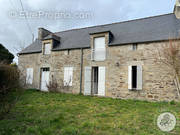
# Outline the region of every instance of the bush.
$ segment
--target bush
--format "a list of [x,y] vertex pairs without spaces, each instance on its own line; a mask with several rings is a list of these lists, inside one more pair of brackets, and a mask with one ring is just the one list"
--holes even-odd
[[176,105],[176,103],[173,99],[171,102],[170,100],[170,105]]
[[3,64],[0,64],[0,95],[3,95],[7,93],[12,89],[20,87],[19,86],[19,69],[18,71],[17,67],[12,66]]
[[[19,72],[18,67],[5,64],[0,63],[0,119],[3,119],[4,117],[11,109],[16,103],[23,91],[24,90],[20,88],[19,77]],[[17,95],[13,96],[12,95],[12,91],[16,91]]]
[[52,77],[52,81],[49,82],[49,84],[47,84],[47,87],[50,92],[58,92],[58,85],[57,81],[54,77],[53,75]]
[[53,74],[52,76],[52,81],[48,82],[50,83],[46,85],[49,91],[52,92],[62,92],[66,91],[67,93],[68,89],[69,91],[70,85],[69,86],[70,82],[66,83],[66,85],[63,84],[65,84],[63,80],[61,79],[60,79],[58,84],[56,78],[54,78]]

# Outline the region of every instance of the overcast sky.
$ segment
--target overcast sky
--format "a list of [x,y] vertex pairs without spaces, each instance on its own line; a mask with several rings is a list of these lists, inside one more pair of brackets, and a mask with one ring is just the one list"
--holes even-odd
[[[0,0],[0,10],[1,8],[0,17],[0,42],[13,53],[15,54],[17,53],[15,48],[19,48],[19,46],[25,46],[29,45],[32,41],[32,32],[37,39],[37,31],[39,27],[43,27],[53,32],[61,31],[74,28],[86,27],[89,26],[105,24],[129,20],[146,17],[164,14],[168,13],[172,13],[174,8],[175,0],[21,0],[30,26],[32,31],[27,27],[27,21],[24,16],[24,12],[20,12],[22,11],[20,0]],[[15,61],[17,62],[17,57]]]

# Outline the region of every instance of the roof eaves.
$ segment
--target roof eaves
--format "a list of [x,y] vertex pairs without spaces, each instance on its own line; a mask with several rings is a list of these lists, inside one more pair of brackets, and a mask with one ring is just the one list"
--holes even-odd
[[90,46],[88,47],[76,47],[72,48],[74,47],[70,48],[62,48],[52,49],[52,51],[57,51],[70,50],[79,49],[83,49],[90,48]]
[[35,51],[31,52],[23,52],[17,53],[18,55],[31,54],[37,53],[41,53],[43,51]]
[[99,31],[98,33],[98,31],[90,33],[88,34],[91,35],[104,33],[111,33],[111,34],[113,33],[109,30],[107,31]]

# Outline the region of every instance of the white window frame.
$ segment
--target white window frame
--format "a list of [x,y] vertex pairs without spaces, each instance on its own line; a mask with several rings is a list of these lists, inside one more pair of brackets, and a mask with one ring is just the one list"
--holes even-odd
[[[101,36],[99,37],[94,37],[93,40],[93,47],[92,52],[91,59],[95,61],[104,61],[106,58],[106,44],[105,39],[106,41],[105,36]],[[98,41],[99,43],[100,46],[98,46]]]
[[44,53],[42,54],[46,55],[51,54],[51,43],[47,42],[49,43],[44,43]]
[[27,68],[26,71],[26,84],[32,84],[33,82],[33,68]]
[[73,67],[64,67],[64,86],[72,86],[73,78]]

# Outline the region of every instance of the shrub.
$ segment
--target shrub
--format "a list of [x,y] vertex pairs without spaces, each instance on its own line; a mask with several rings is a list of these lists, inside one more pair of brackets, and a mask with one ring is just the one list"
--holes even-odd
[[70,85],[70,81],[67,83],[64,82],[64,80],[60,79],[58,84],[56,78],[54,78],[53,74],[52,77],[52,81],[48,82],[50,83],[46,85],[49,91],[52,92],[62,92],[67,91],[65,92],[69,91]]
[[[5,115],[9,112],[14,105],[15,105],[23,91],[24,90],[20,88],[19,77],[19,72],[18,67],[5,64],[0,63],[0,119],[3,119]],[[12,96],[12,91],[16,91],[17,94]]]
[[0,64],[0,77],[1,75],[0,80],[0,95],[2,95],[8,93],[8,91],[12,90],[10,89],[18,88],[19,86],[19,69],[18,71],[17,67],[12,66],[3,64]]
[[170,105],[176,105],[176,103],[173,99],[171,102],[170,100]]
[[58,85],[57,81],[52,74],[52,81],[49,82],[49,84],[47,84],[47,87],[50,92],[58,92]]

